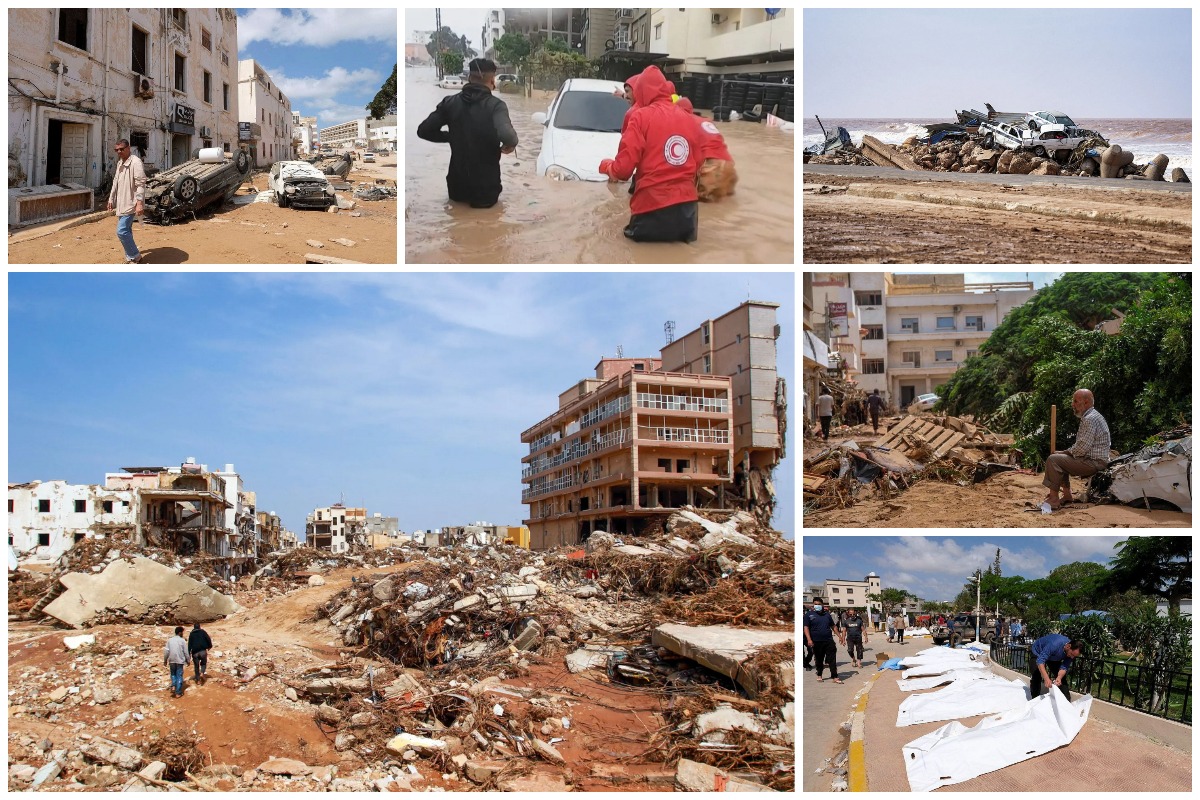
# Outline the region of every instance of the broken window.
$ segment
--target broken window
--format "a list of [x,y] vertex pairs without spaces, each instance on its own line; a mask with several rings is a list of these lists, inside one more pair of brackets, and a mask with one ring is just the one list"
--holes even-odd
[[883,325],[864,325],[866,333],[863,337],[864,340],[883,340],[884,336]]
[[74,509],[75,513],[82,513],[86,512],[86,500],[74,500]]
[[78,532],[74,534],[74,541],[77,543],[85,538],[86,534],[83,532]]
[[14,510],[14,500],[10,498],[8,501],[8,512],[13,514]]
[[38,533],[38,546],[43,547],[50,545],[50,533]]
[[39,513],[49,513],[51,509],[51,501],[48,499],[39,499],[37,502],[37,508]]
[[686,459],[681,459],[676,461],[676,471],[679,473],[683,473],[687,471],[690,467],[690,461]]
[[862,374],[884,374],[885,372],[883,359],[862,359]]
[[879,291],[855,291],[855,298],[856,304],[862,306],[878,306],[882,305],[882,293]]
[[202,46],[212,52],[212,41],[210,32],[202,27]]
[[187,32],[187,10],[185,9],[175,8],[171,10],[172,20],[175,26]]
[[667,459],[657,459],[658,467],[666,472],[671,472],[671,459],[667,458]]
[[148,132],[131,131],[129,138],[130,145],[132,150],[136,151],[139,157],[144,159],[149,147],[149,136]]
[[148,61],[148,33],[133,25],[132,29],[131,66],[131,70],[137,74],[148,75],[147,65]]
[[644,363],[635,363],[632,368],[633,370],[638,371],[644,371],[645,367]]
[[711,339],[710,334],[710,329],[708,323],[704,323],[701,327],[702,337],[702,344],[709,344]]
[[186,92],[186,58],[177,51],[174,55],[174,87],[177,91]]
[[88,42],[88,9],[59,9],[59,24],[58,39],[65,43],[86,51]]
[[114,504],[112,500],[106,500],[102,502],[103,513],[109,514],[113,513],[114,509]]
[[212,74],[207,71],[203,71],[203,99],[205,103],[212,103]]
[[[228,111],[230,110],[229,92],[229,84],[223,82],[223,110]],[[226,152],[229,152],[229,148],[227,143],[226,148]]]

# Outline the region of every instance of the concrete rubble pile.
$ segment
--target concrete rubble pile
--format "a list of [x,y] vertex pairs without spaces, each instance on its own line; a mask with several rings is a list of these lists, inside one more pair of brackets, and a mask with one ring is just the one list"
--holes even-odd
[[817,449],[804,460],[804,506],[806,510],[823,510],[848,507],[862,500],[876,497],[889,499],[923,478],[955,482],[964,486],[982,482],[998,473],[1018,470],[1021,452],[1014,446],[1012,435],[995,433],[969,418],[944,415],[910,414],[888,428],[887,432],[873,444],[860,446],[855,440]]
[[[237,588],[243,593],[307,591],[308,580],[357,556],[362,567],[349,586],[318,607],[312,623],[339,643],[340,658],[322,663],[301,652],[234,647],[212,653],[223,674],[219,684],[307,714],[343,760],[322,766],[306,763],[302,752],[284,753],[251,767],[188,760],[199,751],[194,731],[168,737],[162,721],[172,705],[157,694],[130,696],[116,686],[121,675],[161,673],[163,632],[116,626],[96,635],[64,638],[73,658],[71,669],[20,668],[10,675],[10,714],[60,726],[93,708],[55,744],[32,735],[10,736],[10,789],[398,791],[433,775],[459,790],[566,791],[589,779],[635,780],[686,790],[794,791],[794,545],[747,514],[687,510],[670,515],[658,532],[635,540],[595,531],[584,545],[537,553],[506,545],[392,549],[391,553],[333,557],[324,552],[276,554],[256,575],[244,577]],[[579,740],[579,693],[534,675],[571,675],[616,697],[657,698],[659,725],[642,760],[649,772],[632,777],[627,763],[575,764],[562,753]],[[401,569],[371,575],[375,561]]]

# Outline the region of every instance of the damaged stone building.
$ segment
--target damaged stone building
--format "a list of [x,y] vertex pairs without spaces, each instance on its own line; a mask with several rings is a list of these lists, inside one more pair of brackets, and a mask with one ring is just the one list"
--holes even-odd
[[583,541],[594,530],[635,535],[685,505],[718,509],[748,508],[769,519],[775,501],[770,472],[783,456],[786,427],[786,388],[776,373],[777,304],[751,300],[674,341],[672,336],[658,358],[604,358],[597,364],[594,378],[585,379],[559,395],[559,410],[520,434],[529,451],[524,458],[522,502],[529,506],[530,547],[536,550]]
[[367,512],[365,508],[349,508],[340,502],[329,507],[315,509],[306,519],[306,545],[316,549],[337,553],[348,552],[353,544],[366,545],[367,532]]
[[93,192],[109,185],[115,164],[114,142],[126,138],[149,170],[164,170],[187,161],[198,147],[219,147],[228,152],[238,147],[237,70],[237,21],[234,9],[13,8],[9,10],[9,178],[10,224],[42,221],[91,211]]
[[153,466],[124,467],[121,472],[106,473],[103,485],[76,485],[63,481],[33,482],[9,485],[9,541],[19,560],[54,561],[80,539],[122,534],[142,546],[165,549],[183,556],[204,555],[224,561],[222,571],[235,576],[251,568],[260,552],[268,551],[261,541],[253,492],[245,492],[232,463],[215,472],[191,458],[177,467]]

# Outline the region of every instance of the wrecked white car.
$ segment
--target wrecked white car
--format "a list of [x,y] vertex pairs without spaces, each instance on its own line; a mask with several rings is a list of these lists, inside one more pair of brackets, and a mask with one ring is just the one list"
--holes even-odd
[[318,208],[323,210],[337,203],[335,191],[323,171],[305,161],[281,161],[273,164],[268,179],[268,187],[274,191],[278,206],[282,208],[290,206],[297,208]]
[[[1077,131],[1072,123],[1070,132],[1065,124],[1050,122],[1038,115],[1030,115],[1024,125],[1010,122],[979,122],[979,132],[984,135],[984,148],[1000,147],[1012,150],[1027,150],[1040,157],[1058,158],[1060,152],[1066,155],[1073,151],[1086,137],[1072,134]],[[1047,114],[1051,112],[1038,112]]]
[[1191,433],[1185,436],[1151,445],[1116,459],[1102,472],[1092,479],[1092,486],[1102,493],[1106,492],[1122,503],[1144,504],[1148,507],[1151,500],[1163,501],[1176,507],[1184,513],[1191,513],[1190,475]]

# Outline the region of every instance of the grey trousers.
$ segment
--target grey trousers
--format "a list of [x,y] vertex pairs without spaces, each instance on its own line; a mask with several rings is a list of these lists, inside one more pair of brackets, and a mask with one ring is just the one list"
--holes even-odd
[[1045,467],[1045,477],[1042,484],[1054,492],[1058,492],[1060,488],[1070,491],[1069,476],[1088,477],[1099,471],[1103,467],[1092,461],[1085,461],[1063,453],[1056,453],[1048,456]]

